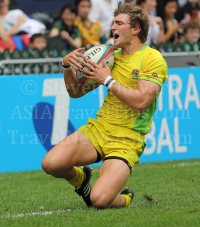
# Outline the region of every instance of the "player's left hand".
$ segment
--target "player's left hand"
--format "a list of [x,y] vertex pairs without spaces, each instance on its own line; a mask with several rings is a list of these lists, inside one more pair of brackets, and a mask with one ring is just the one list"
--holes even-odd
[[99,84],[104,84],[104,82],[107,77],[107,76],[111,75],[111,70],[109,66],[107,65],[105,61],[103,61],[103,68],[98,65],[94,62],[90,60],[89,59],[88,63],[85,63],[85,66],[89,68],[90,71],[85,70],[81,70],[87,75],[84,76],[88,79],[91,79],[95,81]]

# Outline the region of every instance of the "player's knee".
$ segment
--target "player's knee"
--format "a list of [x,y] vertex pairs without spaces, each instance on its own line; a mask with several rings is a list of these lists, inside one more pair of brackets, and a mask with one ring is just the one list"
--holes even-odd
[[97,192],[98,193],[94,192],[92,193],[91,191],[91,195],[90,198],[92,203],[95,208],[99,209],[103,209],[108,208],[111,204],[112,202],[108,195],[109,194],[103,193],[100,194]]
[[42,161],[42,168],[47,174],[54,175],[54,173],[60,171],[60,166],[59,168],[58,162],[56,162],[55,158],[51,157],[45,157]]
[[48,174],[50,174],[50,167],[48,158],[45,157],[42,161],[42,169]]

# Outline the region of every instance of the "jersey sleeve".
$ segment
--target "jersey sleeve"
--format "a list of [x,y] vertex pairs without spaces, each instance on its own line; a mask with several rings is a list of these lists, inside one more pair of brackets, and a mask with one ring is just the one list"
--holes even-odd
[[156,53],[150,52],[146,54],[145,55],[141,63],[141,70],[138,77],[139,80],[146,80],[154,82],[161,86],[168,77],[168,68],[167,64],[165,60],[159,52],[154,52]]

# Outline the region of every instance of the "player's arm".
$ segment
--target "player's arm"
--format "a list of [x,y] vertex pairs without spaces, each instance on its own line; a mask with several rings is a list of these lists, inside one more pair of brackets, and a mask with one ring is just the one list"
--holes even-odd
[[84,50],[84,48],[80,48],[76,50],[67,55],[63,58],[63,65],[70,68],[64,70],[64,79],[67,91],[68,91],[70,97],[74,98],[78,98],[84,96],[84,95],[98,87],[98,85],[81,84],[77,79],[76,76],[75,70],[79,69],[77,68],[82,68],[82,64],[86,63],[81,59],[85,59],[86,61],[86,56],[79,52]]
[[150,81],[143,80],[139,80],[138,84],[138,88],[137,90],[124,87],[124,86],[117,82],[114,82],[110,90],[118,99],[127,105],[136,110],[139,112],[143,112],[145,110],[150,106],[152,102],[160,91],[160,86],[154,82]]
[[[154,79],[149,79],[153,75],[148,75],[146,78],[145,74],[140,73],[142,76],[140,78],[138,82],[138,88],[136,89],[127,88],[118,82],[112,80],[112,77],[109,82],[109,80],[107,80],[108,76],[111,75],[110,69],[109,68],[104,61],[104,68],[100,68],[98,65],[91,61],[87,61],[89,62],[85,65],[89,68],[90,68],[90,72],[86,72],[90,75],[85,77],[87,77],[92,79],[96,81],[97,83],[102,84],[107,84],[111,92],[120,100],[127,105],[136,110],[139,112],[142,112],[148,108],[148,107],[152,102],[160,91],[160,87],[162,86],[162,82],[157,82],[160,80]],[[157,61],[153,61],[152,66],[155,63],[159,62],[159,59],[155,60]],[[157,68],[153,68],[155,73]],[[165,72],[161,72],[161,74],[165,75]],[[160,63],[161,65],[164,64],[164,60],[163,63]],[[157,75],[156,72],[155,75]]]
[[[139,80],[138,85],[138,89],[135,89],[127,88],[118,82],[115,81],[110,89],[111,92],[121,101],[132,108],[138,111],[138,112],[142,112],[148,108],[148,107],[152,102],[160,91],[160,86],[157,84],[151,81],[143,80]],[[105,62],[104,63],[104,67],[103,69],[97,68],[100,66],[94,65],[96,64],[89,61],[90,64],[94,64],[92,65],[95,66],[95,69],[88,65],[87,63],[87,67],[91,67],[89,68],[94,72],[88,72],[88,73],[92,79],[97,81],[99,83],[104,84],[105,81],[108,75],[110,75],[109,66],[108,68]]]
[[71,69],[67,71],[64,71],[64,79],[66,87],[67,90],[70,97],[73,98],[79,98],[83,96],[93,90],[97,88],[100,85],[94,84],[82,84],[77,80],[76,75],[73,69]]

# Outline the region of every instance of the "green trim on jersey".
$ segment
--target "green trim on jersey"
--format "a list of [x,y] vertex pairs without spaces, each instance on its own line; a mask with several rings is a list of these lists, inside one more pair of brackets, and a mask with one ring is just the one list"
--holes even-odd
[[144,47],[139,51],[143,51],[149,47],[149,46],[145,44]]
[[114,51],[114,56],[116,56],[121,54],[121,50],[118,50]]
[[138,116],[135,122],[133,128],[132,126],[132,130],[138,131],[139,132],[143,134],[146,134],[148,132],[149,128],[149,124],[151,121],[153,115],[156,109],[156,106],[158,98],[159,95],[158,94],[151,104],[148,109],[143,112],[144,113],[138,114]]
[[138,80],[144,80],[153,82],[157,84],[162,87],[162,83],[160,83],[160,81],[158,79],[154,78],[153,79],[151,78],[149,79],[145,78],[149,76],[141,76],[143,77],[139,77]]
[[146,141],[144,140],[142,140],[142,152],[141,155],[146,147]]

